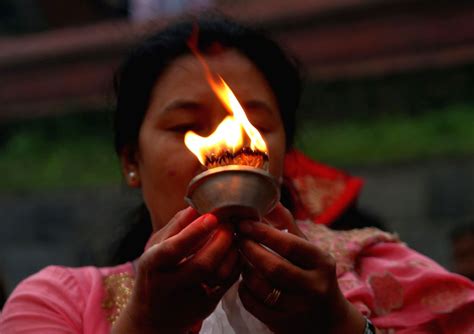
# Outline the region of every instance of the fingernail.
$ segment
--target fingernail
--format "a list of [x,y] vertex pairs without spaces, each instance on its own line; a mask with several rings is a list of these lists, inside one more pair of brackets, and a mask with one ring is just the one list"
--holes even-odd
[[188,213],[193,213],[198,214],[198,211],[192,207],[188,206],[190,207],[187,207],[187,208],[183,210],[183,212]]
[[217,223],[217,219],[214,215],[210,214],[206,214],[201,217],[202,220],[201,224],[205,225],[206,228],[211,229],[215,228],[218,224]]
[[252,222],[244,221],[239,224],[239,231],[245,233],[251,233],[251,232],[253,228],[253,224]]

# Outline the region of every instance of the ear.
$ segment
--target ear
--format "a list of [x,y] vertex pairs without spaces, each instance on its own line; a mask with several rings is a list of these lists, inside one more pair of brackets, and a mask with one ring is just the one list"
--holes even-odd
[[122,170],[123,175],[125,180],[129,187],[134,188],[140,188],[141,182],[138,165],[137,150],[133,147],[129,145],[123,148],[120,155],[120,159]]

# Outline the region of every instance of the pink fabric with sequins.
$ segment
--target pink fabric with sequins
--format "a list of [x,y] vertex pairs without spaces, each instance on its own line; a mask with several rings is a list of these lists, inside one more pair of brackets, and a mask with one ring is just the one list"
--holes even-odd
[[103,304],[107,297],[107,290],[104,283],[106,277],[123,273],[132,273],[132,265],[128,263],[123,265],[110,268],[85,267],[79,268],[70,268],[51,266],[28,278],[17,286],[7,302],[2,312],[0,320],[0,333],[4,334],[17,333],[36,333],[59,334],[68,333],[101,334],[110,332],[110,323],[108,319],[110,311],[104,308]]
[[341,289],[346,297],[384,333],[456,333],[469,334],[474,333],[474,283],[465,277],[450,273],[430,259],[412,250],[399,242],[396,236],[371,228],[347,231],[334,231],[306,220],[298,224],[312,242],[335,257],[337,265],[338,281]]
[[[338,280],[344,295],[384,333],[452,333],[467,334],[474,333],[474,283],[465,278],[448,272],[431,260],[413,251],[398,241],[395,236],[371,228],[367,229],[339,232],[333,231],[322,225],[316,225],[310,222],[297,222],[311,241],[334,256],[338,264]],[[96,334],[109,333],[111,324],[110,317],[114,309],[114,298],[121,298],[113,291],[120,291],[120,286],[107,287],[108,278],[122,274],[132,275],[132,266],[127,264],[111,268],[100,268],[88,267],[75,269],[60,267],[49,267],[21,283],[11,296],[4,309],[0,323],[1,334],[20,333],[75,333]],[[106,305],[111,302],[112,308]]]

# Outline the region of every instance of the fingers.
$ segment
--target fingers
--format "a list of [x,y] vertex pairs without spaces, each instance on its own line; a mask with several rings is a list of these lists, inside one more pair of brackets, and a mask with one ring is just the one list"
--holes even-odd
[[145,247],[146,250],[153,245],[168,238],[177,234],[187,226],[199,217],[199,215],[197,211],[191,207],[189,207],[180,211],[169,221],[167,225],[160,230],[159,233],[154,233],[148,241]]
[[306,237],[303,233],[298,227],[295,222],[293,216],[290,211],[286,208],[279,202],[274,209],[268,214],[264,217],[263,221],[273,226],[279,230],[287,230],[288,232],[303,238],[306,239]]
[[220,282],[224,282],[228,280],[236,270],[240,272],[240,256],[238,250],[232,247],[228,252],[223,260],[217,270],[216,279]]
[[294,285],[294,282],[298,282],[307,281],[304,271],[287,261],[280,256],[266,249],[252,240],[245,239],[240,241],[240,248],[243,255],[260,274],[271,282],[274,287],[289,289],[295,291],[300,289],[301,285]]
[[225,256],[222,261],[220,265],[216,270],[214,277],[209,278],[204,282],[200,284],[208,296],[210,298],[214,300],[220,300],[230,287],[239,279],[241,272],[241,266],[240,255],[235,248],[231,248]]
[[275,309],[271,309],[252,294],[245,284],[240,283],[238,291],[240,299],[245,309],[257,318],[264,323],[268,325],[276,321],[274,319],[283,319],[285,314],[285,313]]
[[215,276],[219,266],[231,248],[233,243],[233,232],[231,226],[228,224],[221,224],[219,227],[209,240],[201,249],[197,251],[193,257],[186,261],[183,265],[185,274],[187,272],[194,277],[201,279]]
[[293,223],[293,217],[289,210],[284,207],[281,203],[278,203],[272,211],[264,217],[265,222],[266,221],[273,226],[280,230],[285,229],[289,229],[289,228]]
[[[261,302],[265,304],[265,301],[270,295],[275,288],[271,284],[270,282],[261,276],[254,270],[247,267],[242,273],[242,283],[252,295],[254,297]],[[274,305],[270,307],[282,311],[301,312],[307,310],[307,296],[297,295],[288,291],[283,290]]]
[[239,230],[244,238],[248,238],[271,249],[284,258],[301,267],[307,269],[311,269],[328,261],[328,256],[311,243],[295,235],[289,233],[285,233],[265,224],[257,222],[250,222],[246,221],[239,224]]
[[205,284],[210,287],[229,287],[239,278],[241,270],[241,266],[240,255],[235,247],[231,247],[231,248],[223,258],[214,271],[214,274],[206,279]]
[[185,209],[178,212],[170,221],[166,226],[167,231],[166,232],[168,238],[177,234],[186,227],[199,217],[199,213],[191,207]]
[[179,263],[184,258],[192,254],[195,249],[195,245],[203,242],[203,239],[207,239],[213,231],[217,228],[219,224],[216,217],[210,214],[207,214],[200,217],[187,226],[179,233],[161,242],[150,247],[142,256],[140,260],[142,266],[148,266],[157,268],[173,266]]

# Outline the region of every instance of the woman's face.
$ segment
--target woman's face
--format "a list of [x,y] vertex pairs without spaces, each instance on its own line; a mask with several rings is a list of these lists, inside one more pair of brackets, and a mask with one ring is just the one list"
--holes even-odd
[[[219,101],[206,80],[202,66],[193,55],[185,55],[176,59],[159,78],[153,90],[148,109],[140,129],[138,144],[133,160],[125,159],[124,168],[126,173],[132,169],[137,172],[144,200],[150,212],[154,230],[161,229],[180,210],[187,206],[184,199],[187,186],[191,179],[204,170],[198,160],[187,148],[184,143],[184,135],[188,130],[192,130],[202,136],[207,136],[215,130],[217,126],[228,113]],[[285,151],[285,135],[275,96],[261,72],[246,58],[235,50],[227,50],[219,54],[205,57],[212,70],[221,75],[233,91],[246,111],[250,121],[262,134],[269,150],[270,172],[276,179],[281,178]]]

